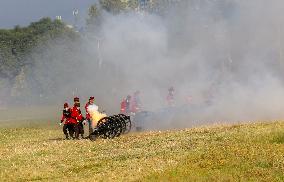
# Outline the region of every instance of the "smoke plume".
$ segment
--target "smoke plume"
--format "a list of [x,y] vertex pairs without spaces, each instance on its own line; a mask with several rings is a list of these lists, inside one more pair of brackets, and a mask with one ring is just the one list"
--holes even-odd
[[[103,12],[100,26],[85,33],[79,41],[73,42],[61,42],[44,51],[44,55],[42,62],[49,65],[37,65],[35,71],[48,72],[48,76],[42,78],[44,82],[57,82],[56,91],[52,91],[60,102],[69,99],[74,95],[80,96],[83,103],[90,95],[95,96],[96,104],[110,115],[119,112],[120,103],[122,99],[138,90],[141,92],[141,100],[143,104],[143,110],[164,113],[171,112],[175,115],[161,114],[161,118],[156,119],[155,122],[166,123],[164,117],[170,118],[170,126],[178,125],[182,127],[186,127],[200,123],[221,122],[254,121],[280,119],[284,117],[284,96],[283,75],[284,67],[283,63],[284,18],[283,14],[284,2],[280,0],[267,1],[263,0],[209,0],[199,1],[191,0],[177,3],[173,6],[169,6],[162,14],[142,12],[128,12],[115,15]],[[170,86],[174,86],[175,107],[167,110],[166,97]],[[72,44],[73,50],[67,50],[63,48],[65,43]],[[68,67],[70,62],[76,63],[78,67]],[[59,74],[64,69],[64,75]]]

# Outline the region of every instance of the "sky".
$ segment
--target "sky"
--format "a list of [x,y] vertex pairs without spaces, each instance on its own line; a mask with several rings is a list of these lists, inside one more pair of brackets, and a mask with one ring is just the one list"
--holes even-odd
[[73,13],[73,9],[79,9],[79,17],[82,22],[84,20],[88,10],[88,7],[96,2],[96,0],[0,0],[0,28],[11,28],[17,25],[24,26],[28,25],[32,22],[37,21],[43,17],[49,17],[54,18],[59,15],[62,16],[63,21],[72,24],[74,23]]

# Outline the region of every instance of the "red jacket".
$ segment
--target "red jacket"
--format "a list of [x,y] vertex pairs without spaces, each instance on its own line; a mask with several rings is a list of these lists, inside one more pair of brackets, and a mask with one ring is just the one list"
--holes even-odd
[[121,102],[120,113],[122,114],[126,114],[126,108],[127,104],[125,99]]
[[79,107],[73,106],[73,108],[71,110],[71,116],[70,123],[76,124],[81,121],[83,120],[83,115],[82,117],[81,111]]
[[64,122],[64,124],[69,124],[70,123],[71,115],[71,108],[66,108],[68,109],[64,109],[62,115],[61,122]]
[[141,105],[141,102],[139,96],[135,95],[137,96],[134,95],[131,100],[131,105],[130,103],[131,108],[131,112],[135,113],[139,112],[141,108],[140,109]]

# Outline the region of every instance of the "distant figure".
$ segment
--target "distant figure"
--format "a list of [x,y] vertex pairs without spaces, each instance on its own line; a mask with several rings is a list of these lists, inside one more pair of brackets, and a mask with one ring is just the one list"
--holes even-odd
[[89,108],[93,106],[94,106],[94,98],[95,97],[91,96],[85,106],[86,115],[86,119],[88,123],[89,127],[89,133],[92,133],[93,131],[91,117],[89,112]]
[[140,91],[136,91],[133,96],[131,100],[131,112],[133,113],[137,113],[141,111],[142,104],[140,98]]
[[[61,122],[60,124],[64,122],[63,128],[63,132],[66,138],[66,139],[70,139],[69,136],[70,135],[71,138],[74,138],[74,124],[72,124],[70,120],[71,118],[71,108],[69,108],[68,103],[64,103],[64,107],[62,115]],[[69,132],[69,135],[68,134]]]
[[126,107],[126,112],[124,112],[128,115],[130,115],[131,111],[131,97],[129,94],[126,98],[125,103],[126,105],[125,109]]
[[75,97],[74,100],[74,105],[71,111],[71,119],[73,124],[74,122],[75,126],[75,139],[79,139],[79,134],[81,134],[82,139],[83,137],[84,132],[83,127],[83,121],[84,119],[81,112],[80,107],[80,102],[78,97]]
[[126,99],[123,99],[120,104],[120,113],[122,114],[126,114]]
[[172,107],[173,105],[174,107],[174,90],[175,92],[174,87],[170,87],[168,90],[168,94],[166,98],[168,106]]

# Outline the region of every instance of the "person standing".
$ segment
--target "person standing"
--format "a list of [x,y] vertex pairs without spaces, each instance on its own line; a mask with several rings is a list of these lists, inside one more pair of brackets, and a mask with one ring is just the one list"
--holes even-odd
[[[70,135],[71,138],[74,138],[74,125],[72,125],[71,121],[70,123],[71,115],[71,108],[69,108],[68,103],[64,103],[64,107],[62,115],[61,122],[60,124],[64,123],[63,128],[63,132],[66,138],[66,139],[70,139],[69,136]],[[69,135],[68,134],[69,132]]]
[[72,109],[71,110],[71,120],[73,124],[74,122],[75,126],[75,139],[79,139],[79,135],[80,133],[83,139],[84,130],[83,129],[83,121],[84,119],[81,112],[80,107],[80,102],[78,97],[75,97],[74,100],[74,105]]
[[89,133],[90,135],[93,131],[92,125],[91,116],[89,112],[89,108],[92,106],[94,106],[94,98],[92,95],[89,99],[89,101],[85,104],[86,118],[87,121],[89,126]]
[[141,111],[141,106],[142,106],[140,98],[140,91],[136,91],[135,93],[134,91],[134,94],[131,100],[131,112],[133,113],[137,113]]
[[126,98],[125,103],[125,107],[126,105],[125,109],[126,107],[125,112],[128,116],[129,115],[131,114],[131,97],[129,94]]
[[174,90],[175,92],[174,87],[170,87],[168,90],[168,94],[166,98],[168,106],[173,107],[174,105]]
[[126,100],[124,97],[120,105],[120,114],[126,114]]

